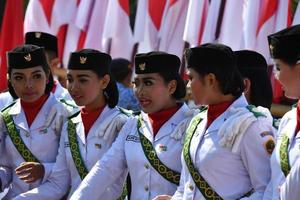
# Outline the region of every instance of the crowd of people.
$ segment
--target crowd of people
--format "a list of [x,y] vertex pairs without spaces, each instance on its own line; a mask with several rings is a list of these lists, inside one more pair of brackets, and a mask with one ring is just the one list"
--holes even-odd
[[[30,32],[25,35],[25,44],[17,47],[7,53],[8,65],[8,91],[0,94],[0,191],[9,190],[2,199],[27,200],[53,200],[57,199],[84,200],[102,199],[107,200],[233,200],[237,199],[274,200],[300,200],[300,192],[298,185],[300,181],[300,134],[300,104],[284,115],[277,127],[270,111],[272,100],[272,86],[269,78],[267,62],[260,53],[249,50],[233,51],[228,45],[209,43],[186,49],[184,54],[189,78],[188,83],[184,81],[179,73],[181,62],[178,56],[164,52],[154,51],[135,55],[134,66],[126,59],[112,59],[110,55],[93,49],[82,49],[71,53],[68,64],[66,89],[62,86],[55,75],[57,71],[57,38],[47,33]],[[284,88],[286,97],[300,99],[300,25],[295,25],[268,36],[270,54],[274,61],[275,67],[274,73]],[[190,108],[184,101],[187,91],[186,87],[191,89],[193,102],[198,107]]]

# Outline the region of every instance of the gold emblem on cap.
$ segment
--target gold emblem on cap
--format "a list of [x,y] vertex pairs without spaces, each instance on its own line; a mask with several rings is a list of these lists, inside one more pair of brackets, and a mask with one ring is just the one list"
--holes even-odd
[[31,60],[31,55],[29,54],[27,55],[25,55],[24,58],[27,62],[30,62]]
[[85,64],[87,60],[87,57],[80,56],[80,62],[81,64]]
[[40,38],[42,34],[41,32],[35,32],[35,36],[36,38]]
[[146,69],[146,63],[140,63],[139,66],[140,70],[143,71]]

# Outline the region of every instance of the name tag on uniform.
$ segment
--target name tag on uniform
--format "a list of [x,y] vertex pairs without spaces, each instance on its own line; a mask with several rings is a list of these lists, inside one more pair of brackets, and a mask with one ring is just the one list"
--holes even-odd
[[129,135],[126,137],[126,141],[140,142],[140,138],[137,136],[133,135]]
[[48,132],[47,129],[46,127],[46,129],[42,129],[38,132],[41,134],[46,134]]
[[65,149],[66,148],[70,147],[70,143],[69,142],[65,142],[64,145]]

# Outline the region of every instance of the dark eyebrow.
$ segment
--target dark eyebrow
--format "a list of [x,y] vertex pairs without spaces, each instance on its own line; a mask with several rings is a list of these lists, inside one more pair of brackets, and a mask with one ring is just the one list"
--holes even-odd
[[80,74],[76,76],[79,78],[83,78],[88,77],[89,79],[90,76],[86,74]]
[[40,68],[39,70],[33,71],[32,74],[34,74],[42,72],[42,70]]
[[146,77],[142,78],[143,81],[156,80],[155,78],[151,77]]

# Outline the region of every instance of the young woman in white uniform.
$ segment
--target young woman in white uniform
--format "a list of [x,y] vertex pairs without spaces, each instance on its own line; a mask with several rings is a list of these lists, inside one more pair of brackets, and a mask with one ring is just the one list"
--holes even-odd
[[[300,105],[298,101],[298,106],[284,115],[279,125],[275,149],[271,158],[271,167],[272,173],[271,180],[265,193],[264,199],[269,199],[276,200],[280,198],[281,186],[285,184],[286,179],[291,179],[288,177],[298,173],[293,172],[291,175],[289,171],[293,171],[294,165],[300,157],[300,136],[299,132],[300,128]],[[274,60],[276,69],[275,75],[282,85],[286,96],[295,99],[300,99],[300,91],[299,87],[300,83],[300,24],[280,31],[271,35],[268,37],[269,41],[271,55]],[[289,193],[292,197],[288,199],[299,199],[300,196],[293,196],[298,193],[295,192]]]
[[[128,116],[116,106],[118,102],[118,91],[116,83],[110,75],[109,68],[111,57],[107,54],[91,49],[83,49],[72,53],[68,65],[68,89],[72,97],[75,101],[77,105],[81,106],[81,111],[71,116],[63,128],[57,160],[51,174],[46,182],[38,187],[26,193],[19,195],[16,199],[32,199],[49,200],[60,199],[68,192],[69,197],[73,193],[94,165],[105,153],[112,145],[124,123],[128,120]],[[115,184],[104,188],[103,199],[116,199],[121,195],[123,186],[124,179],[128,171],[124,171],[117,179]],[[84,199],[90,199],[91,194]]]
[[173,194],[179,184],[181,165],[180,158],[185,130],[192,115],[191,110],[183,103],[178,102],[186,93],[185,85],[178,73],[180,65],[180,61],[178,57],[174,55],[161,52],[152,52],[144,54],[137,54],[135,58],[135,69],[136,75],[134,80],[135,90],[135,94],[141,105],[142,111],[140,115],[126,123],[121,131],[119,136],[111,148],[100,161],[99,160],[70,199],[74,200],[85,199],[87,195],[91,199],[103,199],[103,195],[106,187],[110,187],[118,178],[123,173],[128,170],[131,178],[131,200],[150,200],[160,194]]
[[51,91],[53,83],[52,75],[45,56],[44,49],[33,45],[23,45],[8,53],[9,92],[16,94],[19,98],[9,106],[2,111],[0,117],[0,176],[1,190],[9,186],[9,191],[3,199],[11,199],[17,195],[36,187],[49,175],[57,155],[60,135],[62,126],[69,114],[63,105],[57,101]]
[[[59,62],[58,56],[58,52],[57,37],[48,33],[40,32],[27,32],[25,35],[25,44],[27,44],[36,45],[40,47],[44,47],[45,51],[46,59],[52,73],[53,74],[54,69],[57,69],[57,66]],[[72,99],[70,95],[66,89],[62,87],[62,85],[54,78],[53,86],[51,90],[55,97],[60,100],[67,103],[74,104]],[[4,93],[0,93],[0,111],[14,101],[13,100],[18,98],[15,93],[11,95],[9,92],[2,92]]]
[[[236,66],[234,54],[230,48],[224,45],[207,43],[195,48],[187,49],[186,54],[187,66],[189,70],[190,84],[194,100],[197,105],[208,105],[208,110],[200,113],[193,118],[187,131],[183,150],[182,163],[183,169],[181,173],[180,185],[177,190],[172,199],[197,200],[214,199],[238,199],[249,195],[249,199],[262,199],[263,193],[270,177],[269,157],[273,147],[272,126],[272,119],[269,119],[259,112],[253,107],[249,106],[243,94],[243,82]],[[171,199],[170,197],[163,196],[156,199]]]

